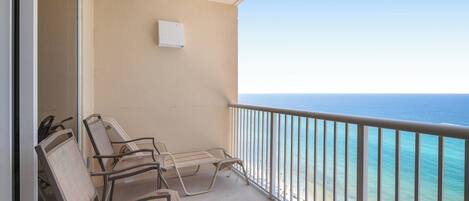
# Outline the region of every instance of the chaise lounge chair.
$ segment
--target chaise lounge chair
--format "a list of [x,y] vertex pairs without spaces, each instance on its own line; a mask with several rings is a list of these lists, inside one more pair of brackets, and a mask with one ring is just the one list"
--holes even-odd
[[[212,149],[205,151],[199,151],[180,153],[172,153],[168,152],[165,145],[160,142],[156,142],[154,138],[150,137],[135,139],[131,139],[119,125],[116,121],[107,120],[105,123],[101,116],[97,114],[95,114],[84,120],[85,126],[91,139],[96,138],[105,138],[108,140],[100,140],[106,144],[102,144],[99,146],[105,146],[111,149],[113,144],[125,145],[119,150],[124,153],[134,153],[139,150],[138,143],[136,142],[147,142],[157,153],[157,160],[160,164],[163,171],[174,170],[177,176],[185,194],[189,196],[201,194],[209,192],[213,189],[216,179],[220,170],[227,169],[236,164],[240,165],[242,168],[246,182],[249,186],[249,183],[242,160],[230,156],[221,148]],[[195,175],[201,165],[206,165],[211,164],[215,166],[215,170],[213,176],[207,189],[199,192],[189,192],[183,180],[183,176],[179,170],[182,168],[196,167]],[[123,138],[118,141],[112,141],[106,131],[106,124],[122,134]],[[142,163],[151,159],[148,154],[140,152],[135,154],[132,159],[141,161]],[[94,146],[95,150],[99,147],[94,145]],[[167,183],[163,178],[163,180],[168,187]]]
[[[90,175],[87,170],[72,131],[69,129],[56,132],[35,147],[39,161],[44,169],[53,190],[58,201],[109,201],[109,192],[106,187],[109,182],[114,182],[117,180],[144,172],[159,169],[159,163],[143,164],[139,166],[124,169],[119,171],[95,173]],[[142,201],[152,200],[155,201],[180,201],[179,197],[175,191],[165,189],[163,190],[158,190],[131,200]],[[91,176],[103,176],[105,183],[102,200],[98,195],[97,191],[92,181]]]

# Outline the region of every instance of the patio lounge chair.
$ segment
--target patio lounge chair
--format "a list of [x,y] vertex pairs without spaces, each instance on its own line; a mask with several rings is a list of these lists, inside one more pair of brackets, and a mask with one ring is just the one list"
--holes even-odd
[[[158,154],[157,160],[160,164],[163,171],[174,170],[177,176],[185,194],[191,196],[206,193],[212,190],[219,172],[220,170],[227,169],[236,164],[240,165],[243,171],[246,182],[249,186],[249,183],[242,160],[230,156],[221,148],[212,149],[205,151],[199,151],[180,153],[172,153],[168,152],[165,145],[160,142],[156,142],[154,138],[150,137],[135,139],[131,139],[119,125],[116,121],[108,121],[105,123],[101,116],[97,114],[95,114],[84,120],[90,138],[105,138],[108,140],[102,140],[105,144],[99,145],[108,147],[111,151],[113,144],[119,144],[124,145],[120,152],[133,153],[140,150],[137,144],[144,141],[148,142]],[[201,165],[207,165],[211,164],[215,166],[215,171],[208,187],[206,190],[198,192],[189,192],[183,180],[183,176],[180,171],[181,168],[196,167],[195,175]],[[117,139],[121,141],[111,141],[106,129],[106,124],[107,124],[114,128],[116,132],[122,134],[122,139]],[[133,158],[143,162],[151,159],[149,155],[142,152],[135,154]],[[104,164],[105,162],[100,162]]]
[[[42,165],[48,177],[52,188],[58,201],[107,201],[109,198],[109,192],[106,187],[109,182],[113,182],[120,179],[147,171],[159,169],[159,163],[154,163],[144,164],[113,172],[105,172],[95,173],[90,175],[87,170],[72,131],[69,129],[56,132],[35,147],[39,161]],[[133,199],[139,201],[149,200],[158,201],[179,201],[179,197],[175,191],[165,189],[155,191],[140,197]],[[92,181],[91,176],[103,176],[105,183],[102,199],[98,196],[97,191]]]

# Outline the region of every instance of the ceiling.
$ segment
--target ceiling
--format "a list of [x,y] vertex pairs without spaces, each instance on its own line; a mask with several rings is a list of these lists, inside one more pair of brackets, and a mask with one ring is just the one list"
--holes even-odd
[[243,0],[208,0],[208,1],[220,3],[233,5],[237,5],[236,6],[240,4]]

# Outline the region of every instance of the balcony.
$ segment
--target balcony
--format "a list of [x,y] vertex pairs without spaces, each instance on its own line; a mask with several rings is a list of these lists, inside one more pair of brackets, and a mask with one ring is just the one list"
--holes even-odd
[[[40,62],[36,65],[36,55],[22,59],[32,63],[20,74],[22,90],[20,111],[27,111],[21,117],[36,117],[21,121],[21,141],[16,147],[21,149],[21,161],[14,161],[20,165],[11,167],[20,170],[14,181],[21,181],[21,196],[25,199],[37,197],[37,166],[33,148],[36,143],[36,121],[52,113],[59,117],[73,116],[76,121],[70,126],[77,134],[81,152],[91,172],[100,169],[93,161],[93,150],[80,120],[91,114],[98,113],[113,117],[122,122],[132,138],[153,137],[164,142],[175,152],[224,147],[231,155],[244,161],[252,185],[246,186],[240,176],[242,170],[238,166],[220,175],[212,192],[195,196],[185,196],[182,200],[279,200],[284,201],[325,200],[402,200],[406,201],[449,200],[446,195],[450,193],[459,200],[469,201],[469,128],[452,125],[435,124],[342,115],[233,104],[238,102],[238,5],[243,1],[229,0],[174,0],[140,1],[84,0],[77,2],[76,15],[70,12],[70,20],[80,24],[72,27],[55,13],[42,9],[38,16],[40,35],[32,25],[31,37],[24,33],[26,39],[38,37],[30,46],[21,49],[33,53],[38,49]],[[170,48],[159,45],[159,20],[170,21],[184,26],[184,46]],[[115,190],[115,200],[125,201],[135,196],[150,192],[156,188],[153,178],[145,178],[132,184],[120,183]],[[210,167],[204,167],[198,175],[185,178],[189,187],[196,191],[206,187],[211,176]],[[39,1],[41,8],[49,7],[61,14],[66,6],[46,5],[47,1]],[[456,153],[459,159],[457,168],[446,163],[448,156]],[[170,187],[183,194],[177,180],[169,179]],[[458,177],[448,176],[445,171],[457,172]],[[423,149],[434,151],[429,155],[425,155]],[[33,5],[37,5],[34,0],[26,0]],[[37,19],[33,17],[31,21],[34,26]],[[37,78],[38,83],[28,83]],[[8,152],[8,158],[15,155]],[[454,181],[450,187],[447,181]]]
[[[212,192],[196,196],[185,196],[182,200],[286,200],[290,201],[319,200],[402,200],[445,200],[445,192],[450,192],[460,200],[468,200],[469,153],[468,128],[454,125],[434,124],[395,120],[320,113],[235,104],[229,106],[230,116],[230,143],[227,148],[233,156],[244,160],[251,185],[245,186],[240,167],[235,167],[232,171],[225,171],[220,175]],[[153,179],[140,180],[138,185],[120,184],[116,187],[115,198],[119,201],[129,200],[129,196],[134,196],[147,193],[156,187]],[[464,165],[460,170],[461,178],[445,177],[445,164],[446,152],[459,154],[465,156]],[[196,190],[204,187],[211,176],[211,167],[204,167],[196,176],[184,178],[186,182]],[[448,189],[444,184],[449,180],[459,180],[461,185],[456,189]],[[170,187],[184,195],[176,179],[169,179]],[[422,162],[436,165],[435,172],[423,171]],[[427,153],[432,146],[436,147],[436,156],[432,158],[421,153],[424,148]],[[427,189],[434,184],[437,190],[429,194]],[[456,143],[466,148],[462,149],[452,146]],[[433,175],[437,177],[429,180]],[[385,181],[387,188],[383,188]],[[392,183],[390,189],[388,183]]]

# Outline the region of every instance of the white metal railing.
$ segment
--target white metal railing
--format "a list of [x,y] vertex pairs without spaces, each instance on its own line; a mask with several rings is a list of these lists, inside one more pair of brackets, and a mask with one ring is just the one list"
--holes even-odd
[[[231,152],[233,156],[244,160],[250,180],[273,199],[280,200],[357,200],[361,201],[374,200],[411,200],[418,201],[427,200],[428,196],[435,200],[440,201],[444,200],[444,151],[455,147],[445,147],[445,139],[455,139],[462,141],[464,162],[464,166],[461,171],[464,178],[461,185],[462,193],[456,194],[458,200],[469,201],[469,128],[461,126],[384,119],[293,110],[236,104],[229,105],[231,122]],[[437,147],[436,191],[434,196],[422,193],[421,181],[425,174],[421,172],[421,148],[428,145],[420,139],[435,136]],[[376,186],[369,186],[369,180],[371,164],[368,160],[369,156],[369,135],[377,136],[376,161],[375,168]],[[402,141],[406,144],[406,148],[412,145],[413,164],[403,164],[401,157],[406,155],[402,155]],[[401,178],[403,173],[408,177],[407,166],[413,166],[412,175],[412,194],[407,187],[400,186],[402,181],[408,182],[409,178]],[[390,189],[383,189],[383,175],[393,174],[392,196],[388,192]],[[389,169],[383,168],[384,158],[383,152],[389,153],[393,151],[393,167]],[[385,136],[392,136],[392,147],[387,143],[390,139],[384,140]],[[374,194],[370,194],[370,189],[374,189]],[[403,166],[407,171],[400,170]],[[405,136],[405,142],[400,139]],[[403,196],[410,194],[410,198]],[[352,177],[356,182],[351,181]],[[387,193],[384,199],[385,190]],[[410,140],[412,144],[408,145]]]

